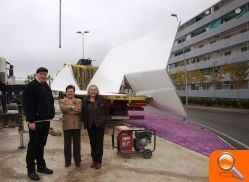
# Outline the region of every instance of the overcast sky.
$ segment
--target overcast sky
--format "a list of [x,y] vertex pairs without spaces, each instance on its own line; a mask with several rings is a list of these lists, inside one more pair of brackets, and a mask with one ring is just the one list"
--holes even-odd
[[47,67],[52,75],[55,75],[57,71],[61,69],[64,63],[76,63],[82,56],[82,38],[80,34],[76,34],[76,31],[83,30],[88,30],[91,32],[85,36],[85,56],[97,61],[93,64],[98,64],[104,59],[110,48],[121,44],[147,34],[165,26],[169,31],[173,30],[172,26],[177,26],[176,20],[169,15],[176,12],[183,23],[196,15],[218,1],[219,0],[120,0],[62,0],[62,48],[58,49],[59,0],[0,0],[0,56],[5,58],[14,65],[15,73],[16,77],[26,77],[27,74],[32,74],[38,66],[43,66]]

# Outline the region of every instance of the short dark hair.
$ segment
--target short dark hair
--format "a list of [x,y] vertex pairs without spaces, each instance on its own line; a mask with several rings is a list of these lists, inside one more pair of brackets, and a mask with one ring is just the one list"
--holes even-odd
[[39,67],[36,71],[36,73],[43,72],[44,72],[48,73],[48,69],[44,67]]
[[73,89],[75,93],[75,86],[71,85],[68,85],[66,88],[66,93],[68,89]]

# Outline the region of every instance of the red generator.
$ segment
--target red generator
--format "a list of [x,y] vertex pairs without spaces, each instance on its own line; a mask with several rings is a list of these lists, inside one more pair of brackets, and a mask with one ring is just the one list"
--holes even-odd
[[116,148],[117,150],[117,154],[120,155],[125,155],[129,156],[129,154],[140,153],[142,153],[144,158],[147,159],[151,158],[152,154],[155,150],[156,146],[156,134],[155,130],[148,129],[135,127],[131,126],[115,126],[113,130],[112,137],[112,149]]

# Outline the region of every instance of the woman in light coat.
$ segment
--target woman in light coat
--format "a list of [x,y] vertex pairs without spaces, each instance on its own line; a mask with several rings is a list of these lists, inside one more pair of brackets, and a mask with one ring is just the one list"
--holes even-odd
[[72,142],[73,140],[73,156],[75,164],[76,167],[80,167],[81,159],[80,148],[81,150],[81,130],[82,126],[81,115],[82,105],[81,100],[74,97],[75,93],[75,87],[69,84],[66,88],[66,98],[62,99],[59,101],[59,105],[63,115],[62,122],[63,120],[62,127],[64,135],[64,151],[65,163],[65,167],[69,167],[71,164],[72,153],[71,148]]

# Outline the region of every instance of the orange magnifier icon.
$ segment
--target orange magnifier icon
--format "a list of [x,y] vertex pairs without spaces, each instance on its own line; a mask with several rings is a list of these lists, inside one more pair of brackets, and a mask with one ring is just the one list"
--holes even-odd
[[244,176],[234,167],[235,163],[235,159],[234,158],[231,154],[227,152],[223,152],[217,159],[217,163],[218,165],[222,170],[227,171],[232,170],[236,176],[240,178],[242,181],[244,178]]

